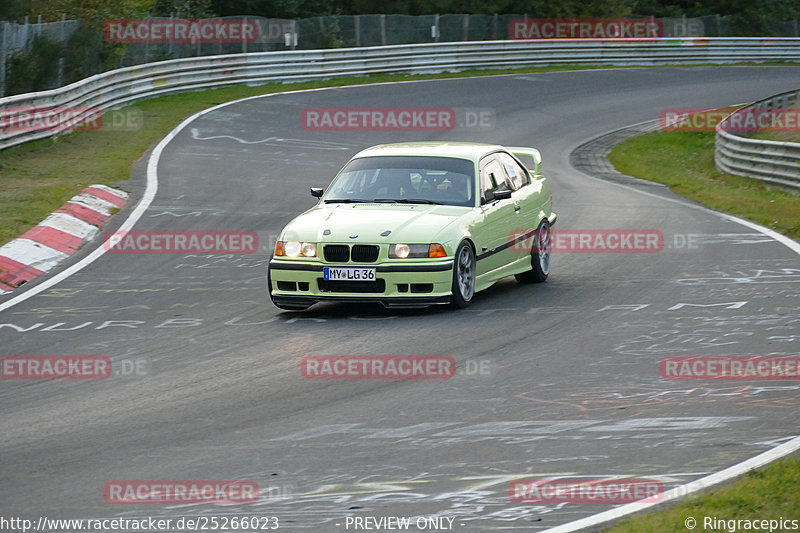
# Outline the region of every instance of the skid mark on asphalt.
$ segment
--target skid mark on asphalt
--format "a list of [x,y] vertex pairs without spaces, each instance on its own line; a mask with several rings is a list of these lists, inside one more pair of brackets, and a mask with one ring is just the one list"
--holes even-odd
[[202,137],[199,128],[190,128],[192,139],[202,141],[225,139],[229,139],[241,144],[260,144],[270,146],[288,146],[294,148],[338,151],[349,150],[353,150],[353,145],[341,143],[314,140],[285,138],[272,136],[262,139],[249,141],[233,135],[211,135]]
[[[468,523],[491,525],[495,528],[503,524],[531,523],[530,528],[544,516],[559,510],[578,517],[592,513],[595,506],[568,502],[512,504],[508,489],[510,483],[518,479],[532,480],[561,479],[573,477],[621,480],[642,477],[661,481],[666,488],[695,479],[707,472],[672,472],[635,476],[629,473],[583,473],[558,471],[546,472],[514,472],[486,475],[458,475],[450,466],[435,472],[425,472],[406,477],[396,477],[379,473],[360,477],[352,472],[327,471],[316,476],[309,472],[283,473],[276,482],[275,473],[257,471],[241,477],[259,482],[260,496],[257,502],[243,506],[226,506],[226,511],[236,516],[267,514],[279,516],[282,523],[291,522],[304,526],[329,524],[346,516],[403,516],[406,509],[409,516],[442,516],[455,518],[455,523],[464,526]],[[155,512],[166,517],[178,514],[188,516],[203,508],[201,504],[169,505]],[[427,504],[436,504],[436,512],[429,514],[419,511]],[[485,465],[463,463],[463,470],[484,469]],[[390,467],[375,465],[375,471],[385,470]],[[130,518],[135,512],[122,514]]]
[[[782,313],[768,314],[738,314],[715,316],[676,316],[669,323],[646,320],[631,320],[623,321],[601,334],[614,340],[613,351],[620,354],[638,356],[643,355],[688,354],[693,355],[712,354],[737,355],[740,350],[737,346],[747,341],[751,345],[754,341],[765,345],[763,339],[772,340],[781,343],[779,350],[791,349],[791,341],[800,325],[800,313],[788,314],[788,308]],[[758,355],[793,355],[793,351],[789,353],[770,351],[765,347],[764,352]]]
[[[147,211],[149,218],[154,218],[167,216],[179,218],[186,217],[221,216],[229,217],[234,213],[237,218],[244,217],[260,217],[262,220],[266,214],[262,211],[241,211],[243,210],[232,211],[228,208],[220,207],[206,207],[190,206],[168,205],[151,205]],[[269,216],[274,218],[292,216],[296,216],[296,211],[282,211],[275,209],[269,209]]]
[[675,284],[682,285],[738,284],[763,284],[786,283],[800,283],[800,268],[780,268],[776,269],[723,270],[710,271],[702,274],[675,280]]
[[637,416],[655,407],[659,408],[672,405],[679,406],[695,406],[721,403],[727,405],[732,404],[745,407],[796,409],[800,404],[800,385],[772,386],[731,385],[727,386],[691,386],[683,388],[666,389],[655,387],[585,387],[580,390],[555,386],[542,386],[533,391],[522,393],[515,397],[537,403],[566,407],[581,413],[629,409]]

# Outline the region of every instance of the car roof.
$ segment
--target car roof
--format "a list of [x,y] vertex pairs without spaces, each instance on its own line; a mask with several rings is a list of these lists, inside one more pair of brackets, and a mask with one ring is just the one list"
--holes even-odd
[[355,155],[353,159],[362,157],[381,156],[425,156],[454,157],[476,161],[486,154],[499,150],[506,149],[499,145],[481,143],[461,142],[443,142],[413,142],[384,144],[371,147],[364,150]]

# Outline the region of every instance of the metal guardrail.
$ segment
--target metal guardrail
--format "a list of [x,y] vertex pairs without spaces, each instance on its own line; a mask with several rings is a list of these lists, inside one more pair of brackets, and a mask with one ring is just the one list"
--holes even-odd
[[488,69],[559,65],[611,65],[642,66],[672,64],[721,64],[735,62],[800,61],[800,38],[677,38],[663,39],[552,40],[546,41],[491,41],[405,45],[306,51],[288,51],[210,56],[164,61],[119,69],[96,75],[59,89],[0,98],[0,149],[55,135],[70,129],[69,123],[58,123],[61,128],[34,130],[19,127],[24,113],[49,108],[85,109],[72,118],[77,121],[108,109],[120,107],[140,99],[177,92],[239,84],[298,81],[386,73],[404,73],[415,74],[459,71],[469,69]]
[[800,89],[765,98],[739,109],[718,123],[716,127],[715,144],[715,164],[718,169],[733,174],[800,189],[800,143],[784,142],[747,138],[737,134],[730,129],[735,115],[749,112],[753,110],[783,110],[800,108]]

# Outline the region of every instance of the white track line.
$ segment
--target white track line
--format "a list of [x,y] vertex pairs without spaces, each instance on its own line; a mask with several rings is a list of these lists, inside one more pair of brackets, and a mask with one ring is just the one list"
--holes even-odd
[[[745,473],[750,470],[760,467],[800,449],[800,437],[796,437],[789,441],[763,453],[723,470],[667,491],[661,495],[661,500],[657,502],[639,503],[635,502],[548,529],[541,533],[569,533],[592,527],[630,515],[660,504],[680,498],[688,494],[702,490]],[[697,521],[702,523],[702,518]]]

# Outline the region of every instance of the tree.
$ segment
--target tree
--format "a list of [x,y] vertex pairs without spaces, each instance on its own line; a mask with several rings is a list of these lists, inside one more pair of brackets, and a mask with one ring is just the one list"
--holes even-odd
[[0,3],[0,21],[18,21],[24,18],[27,13],[28,3],[26,0],[2,0]]
[[154,7],[156,0],[30,0],[26,2],[26,15],[33,16],[42,15],[43,22],[51,22],[61,20],[63,14],[68,19],[82,20],[95,27],[101,26],[105,21],[117,19],[142,18]]
[[216,16],[212,6],[212,0],[157,0],[153,9],[152,16],[158,16],[165,17],[173,15],[177,18],[190,19],[195,19],[212,18]]

